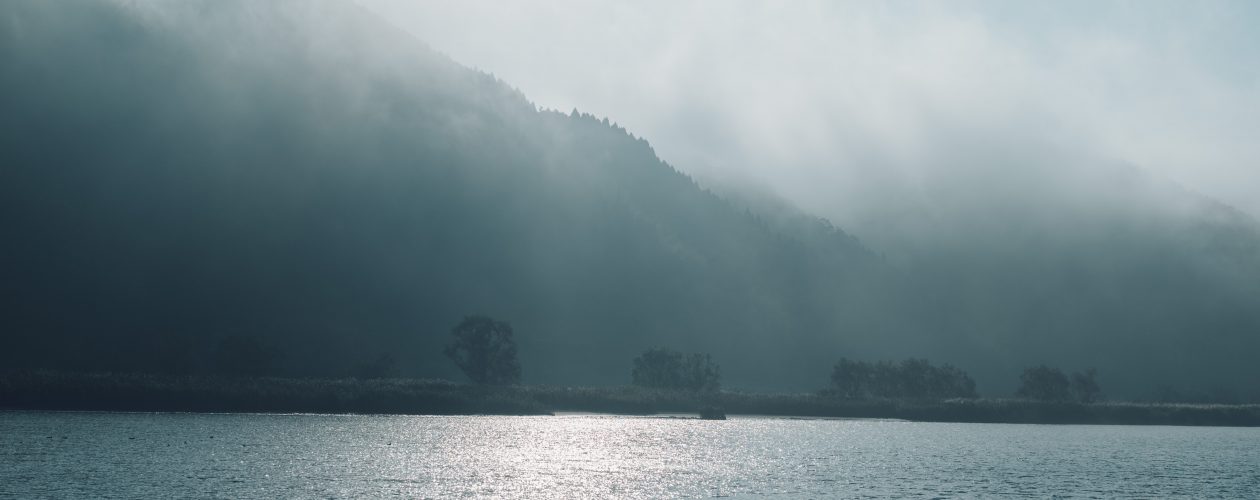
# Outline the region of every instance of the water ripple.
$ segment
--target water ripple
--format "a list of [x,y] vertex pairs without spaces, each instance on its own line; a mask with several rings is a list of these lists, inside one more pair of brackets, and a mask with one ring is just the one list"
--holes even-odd
[[462,497],[625,498],[700,497],[905,497],[928,498],[998,497],[1142,497],[1249,498],[1260,492],[1260,429],[907,423],[903,422],[736,417],[723,422],[684,419],[574,415],[551,417],[458,417],[285,415],[32,413],[0,413],[0,497],[219,497],[242,498],[301,497],[350,498],[394,496],[432,498]]

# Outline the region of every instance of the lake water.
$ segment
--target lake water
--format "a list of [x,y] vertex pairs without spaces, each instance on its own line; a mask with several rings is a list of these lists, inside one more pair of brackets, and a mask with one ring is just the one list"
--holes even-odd
[[929,497],[1016,496],[1260,498],[1260,429],[1114,426],[1054,426],[738,417],[723,422],[668,418],[574,415],[547,417],[41,413],[0,411],[0,497],[233,498],[503,497],[592,498],[745,497]]

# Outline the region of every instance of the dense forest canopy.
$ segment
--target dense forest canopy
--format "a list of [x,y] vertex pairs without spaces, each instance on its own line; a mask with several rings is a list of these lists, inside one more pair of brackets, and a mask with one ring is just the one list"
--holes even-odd
[[[709,354],[721,364],[723,387],[812,390],[824,387],[836,359],[928,358],[972,373],[979,393],[1011,393],[1024,366],[1044,363],[1074,370],[1093,365],[1111,395],[1142,395],[1162,386],[1251,397],[1260,368],[1251,358],[1260,346],[1260,229],[1247,216],[1189,193],[1179,193],[1193,209],[1165,214],[1131,202],[1123,210],[1079,204],[1000,214],[1000,232],[958,232],[958,238],[883,235],[878,250],[822,219],[738,196],[714,194],[657,157],[648,142],[603,117],[539,109],[506,83],[450,60],[353,4],[333,1],[59,2],[17,0],[0,7],[0,226],[6,236],[0,243],[0,362],[7,366],[180,373],[231,370],[230,352],[252,352],[249,372],[339,377],[389,353],[400,375],[457,378],[460,372],[442,353],[452,324],[473,313],[511,321],[526,383],[623,384],[632,358],[655,346]],[[935,230],[990,225],[997,216],[954,203]],[[1091,220],[1081,238],[1047,238],[1042,228]],[[1140,176],[1116,166],[1127,198]]]

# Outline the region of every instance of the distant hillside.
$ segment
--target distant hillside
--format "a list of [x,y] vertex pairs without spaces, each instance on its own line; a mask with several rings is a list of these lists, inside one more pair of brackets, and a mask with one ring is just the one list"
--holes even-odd
[[[260,339],[279,354],[275,370],[295,374],[343,374],[388,352],[403,374],[459,377],[440,351],[452,326],[466,314],[483,313],[511,321],[518,331],[527,382],[625,383],[633,356],[655,345],[711,352],[725,363],[728,382],[822,384],[836,349],[836,326],[848,307],[834,307],[878,261],[855,239],[819,220],[788,229],[731,206],[657,158],[646,142],[589,115],[539,111],[519,93],[488,75],[461,67],[351,4],[319,1],[237,2],[7,2],[0,11],[0,86],[5,112],[0,115],[0,200],[2,298],[9,313],[2,317],[4,364],[121,370],[194,371],[213,369],[216,343],[227,336]],[[806,349],[817,357],[812,364],[792,365]]]
[[[0,364],[11,367],[198,373],[224,371],[346,376],[391,355],[400,375],[461,378],[441,351],[450,330],[465,314],[484,313],[511,322],[518,334],[525,383],[626,384],[632,358],[653,345],[714,354],[728,387],[811,390],[823,387],[836,359],[897,359],[914,356],[952,363],[974,374],[981,394],[1010,394],[1023,366],[1045,363],[1075,370],[1095,365],[1106,395],[1147,395],[1160,387],[1252,397],[1260,365],[1260,230],[1253,219],[1214,202],[1146,178],[1135,168],[1089,164],[1072,176],[1047,162],[1044,177],[1004,177],[1002,172],[951,172],[920,197],[889,197],[902,216],[877,218],[854,229],[866,242],[790,206],[752,205],[713,194],[657,157],[648,143],[603,118],[538,109],[516,90],[486,74],[464,68],[349,2],[244,0],[165,2],[15,0],[0,4],[0,335]],[[981,179],[987,199],[959,186]]]
[[[967,365],[988,390],[1013,391],[1021,367],[1044,363],[1080,369],[1095,365],[1112,395],[1148,396],[1159,387],[1210,394],[1222,400],[1259,397],[1260,366],[1253,361],[1260,348],[1260,225],[1252,217],[1136,167],[1031,145],[992,145],[998,151],[980,165],[956,165],[921,180],[916,191],[888,196],[889,213],[849,228],[904,276],[900,307],[934,332],[932,351],[943,358],[989,360]],[[980,149],[978,145],[962,144],[961,149]]]

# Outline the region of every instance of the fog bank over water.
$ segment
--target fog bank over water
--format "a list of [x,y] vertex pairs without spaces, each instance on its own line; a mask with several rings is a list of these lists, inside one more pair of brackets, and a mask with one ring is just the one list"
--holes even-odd
[[914,3],[910,2],[576,2],[559,0],[526,3],[357,0],[460,62],[492,73],[515,85],[541,106],[566,110],[573,107],[612,119],[650,140],[664,159],[714,185],[764,184],[796,203],[872,239],[871,228],[921,204],[935,204],[942,181],[969,194],[999,191],[1010,185],[988,183],[996,169],[1011,182],[1026,182],[1010,171],[1027,173],[1033,186],[1049,175],[1070,187],[1094,181],[1091,171],[1127,163],[1254,214],[1260,213],[1260,141],[1260,68],[1252,63],[1260,37],[1251,27],[1260,16],[1260,8],[1248,2],[1062,2],[1042,6],[999,2]]

